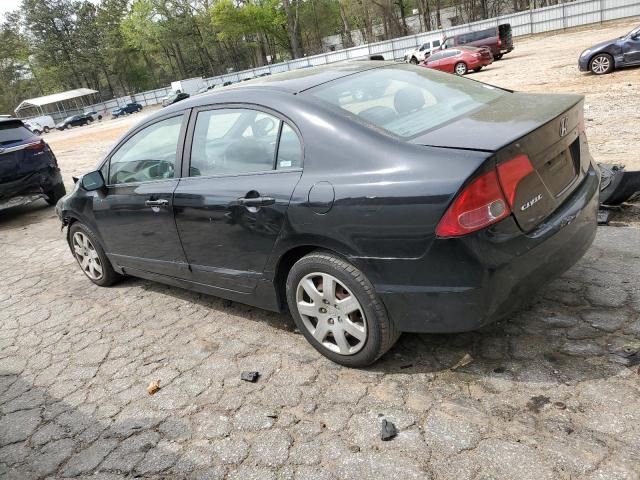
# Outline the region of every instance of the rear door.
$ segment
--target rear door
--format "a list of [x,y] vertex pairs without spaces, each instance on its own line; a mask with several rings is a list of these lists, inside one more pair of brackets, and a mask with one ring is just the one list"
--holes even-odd
[[177,161],[181,156],[183,139],[186,128],[186,116],[179,113],[157,120],[140,128],[124,140],[101,169],[107,183],[106,194],[95,195],[93,203],[94,216],[107,253],[112,260],[125,268],[184,278],[189,276],[188,267],[176,228],[173,212],[173,194],[179,181],[175,174]]
[[181,179],[174,195],[175,218],[181,241],[195,281],[219,288],[247,293],[252,291],[258,281],[284,222],[292,193],[302,174],[302,150],[299,134],[274,112],[240,105],[235,107],[201,109],[193,113],[187,137],[193,140],[186,142],[184,171],[189,175]]

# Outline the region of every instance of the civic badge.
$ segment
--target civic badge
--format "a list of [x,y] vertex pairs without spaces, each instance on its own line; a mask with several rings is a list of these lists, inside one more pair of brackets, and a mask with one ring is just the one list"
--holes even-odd
[[560,137],[562,137],[566,135],[567,131],[567,124],[568,120],[566,116],[562,118],[560,122]]

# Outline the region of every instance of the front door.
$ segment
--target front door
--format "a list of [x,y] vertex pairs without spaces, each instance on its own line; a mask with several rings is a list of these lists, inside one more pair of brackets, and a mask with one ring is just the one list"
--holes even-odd
[[274,114],[253,109],[239,108],[201,110],[193,120],[186,138],[194,138],[185,152],[185,158],[190,159],[187,178],[182,178],[174,194],[174,212],[180,238],[195,281],[219,288],[246,293],[251,292],[262,276],[263,270],[284,222],[291,195],[302,173],[302,151],[298,133]]
[[634,38],[630,36],[624,40],[623,48],[624,62],[627,64],[631,64],[640,63],[640,31],[635,35],[639,35]]
[[101,170],[107,184],[106,194],[94,197],[94,213],[100,234],[104,242],[106,253],[113,262],[125,268],[180,277],[188,277],[188,267],[176,228],[173,212],[173,194],[178,184],[178,179],[173,177],[179,155],[185,115],[179,115],[163,119],[142,128],[129,137],[111,156]]

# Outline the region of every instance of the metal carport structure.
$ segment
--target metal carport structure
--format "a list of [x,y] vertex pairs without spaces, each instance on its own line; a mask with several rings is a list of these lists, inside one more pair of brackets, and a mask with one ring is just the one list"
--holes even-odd
[[[55,117],[66,117],[96,102],[94,101],[86,105],[83,97],[99,93],[95,90],[84,88],[81,88],[72,90],[30,99],[22,101],[14,111],[19,118],[33,117],[27,111],[35,109],[36,115],[51,115]],[[22,116],[20,112],[27,113]]]

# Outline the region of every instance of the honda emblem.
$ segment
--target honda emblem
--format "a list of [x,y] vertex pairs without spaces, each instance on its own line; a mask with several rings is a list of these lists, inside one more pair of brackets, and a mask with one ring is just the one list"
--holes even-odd
[[560,122],[560,137],[562,137],[566,135],[567,133],[567,122],[568,120],[566,116],[562,118]]

